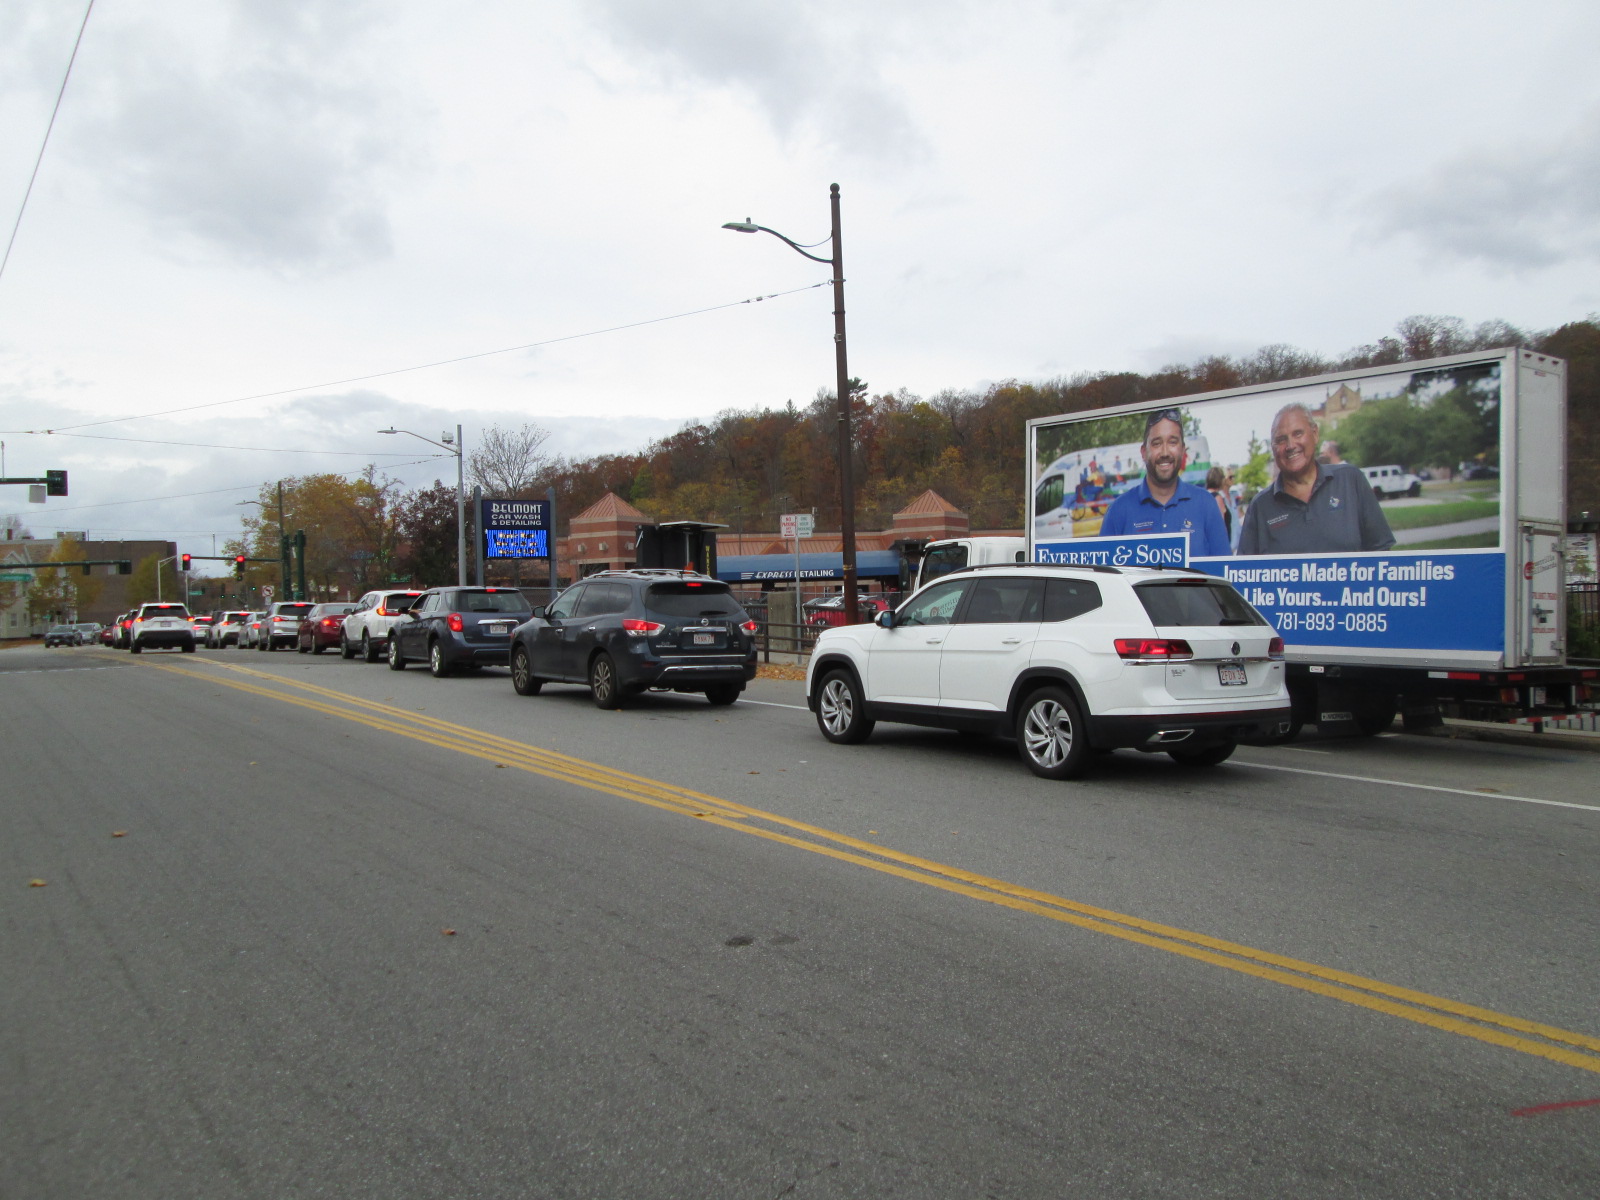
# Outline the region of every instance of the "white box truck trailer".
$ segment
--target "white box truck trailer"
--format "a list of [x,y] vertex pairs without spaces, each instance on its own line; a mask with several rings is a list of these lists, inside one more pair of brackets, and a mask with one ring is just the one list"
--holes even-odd
[[[1401,712],[1409,729],[1427,728],[1446,714],[1492,720],[1538,719],[1589,706],[1600,669],[1568,665],[1565,653],[1566,372],[1563,361],[1527,350],[1505,349],[1365,369],[1029,421],[1026,538],[1030,559],[1193,568],[1227,578],[1276,626],[1286,642],[1295,731],[1308,722],[1330,732],[1372,734],[1388,728]],[[1399,468],[1403,489],[1371,476],[1372,467]]]

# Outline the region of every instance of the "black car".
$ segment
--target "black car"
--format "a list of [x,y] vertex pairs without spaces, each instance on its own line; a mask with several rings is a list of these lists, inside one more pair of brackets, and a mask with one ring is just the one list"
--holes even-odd
[[457,586],[431,589],[422,593],[394,625],[386,642],[390,669],[403,671],[408,661],[427,661],[434,676],[443,677],[456,669],[508,664],[512,630],[530,616],[529,603],[519,590],[510,588]]
[[574,584],[515,631],[511,651],[512,682],[519,695],[535,695],[551,681],[587,684],[599,708],[618,709],[627,697],[651,689],[704,693],[712,705],[733,704],[756,671],[756,625],[723,582],[692,572],[637,569],[603,572]]

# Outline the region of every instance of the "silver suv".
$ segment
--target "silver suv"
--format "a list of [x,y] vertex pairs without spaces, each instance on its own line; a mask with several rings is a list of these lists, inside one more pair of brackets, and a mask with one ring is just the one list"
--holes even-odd
[[1023,762],[1042,778],[1067,779],[1083,774],[1093,752],[1124,748],[1166,753],[1179,763],[1206,767],[1226,760],[1241,740],[1269,738],[1286,726],[1290,716],[1281,637],[1225,580],[1190,570],[1025,564],[970,568],[941,577],[871,624],[834,627],[819,635],[807,672],[807,700],[826,739],[838,743],[861,742],[879,719],[1016,738]]
[[258,639],[254,643],[257,651],[266,651],[294,647],[298,639],[299,624],[305,615],[315,606],[309,601],[287,601],[272,603],[261,620],[261,627]]

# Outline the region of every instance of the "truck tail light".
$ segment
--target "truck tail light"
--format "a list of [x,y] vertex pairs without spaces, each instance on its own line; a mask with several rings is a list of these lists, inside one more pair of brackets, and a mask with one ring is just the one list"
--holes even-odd
[[452,612],[447,615],[446,620],[447,627],[450,631],[459,633],[464,631],[464,623],[460,614],[456,612]]
[[1129,661],[1171,661],[1193,659],[1192,647],[1183,639],[1141,638],[1122,638],[1115,640],[1114,646],[1120,658]]
[[630,637],[646,637],[661,633],[665,628],[664,623],[634,619],[625,619],[621,622],[623,628]]

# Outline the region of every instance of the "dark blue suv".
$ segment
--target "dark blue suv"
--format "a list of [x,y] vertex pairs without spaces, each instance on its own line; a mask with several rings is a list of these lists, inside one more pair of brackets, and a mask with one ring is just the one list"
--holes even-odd
[[756,625],[723,582],[698,573],[651,569],[600,572],[573,585],[548,606],[533,609],[532,618],[515,631],[511,651],[512,681],[519,695],[536,695],[547,681],[587,684],[598,707],[615,710],[630,696],[652,689],[704,694],[712,705],[733,704],[756,671]]
[[512,630],[528,618],[531,606],[519,590],[510,588],[456,586],[431,589],[422,593],[392,627],[388,640],[388,663],[392,670],[403,670],[408,661],[427,661],[433,676],[443,677],[456,669],[508,664]]

